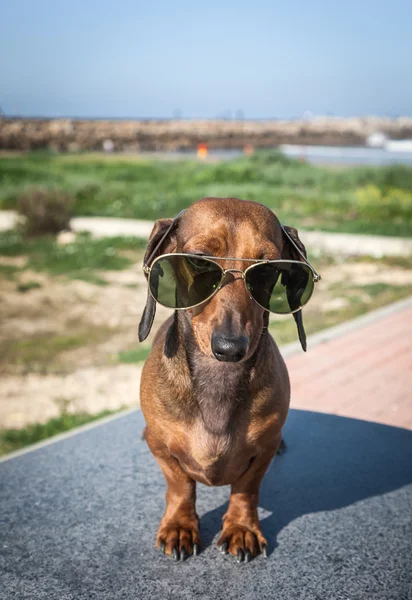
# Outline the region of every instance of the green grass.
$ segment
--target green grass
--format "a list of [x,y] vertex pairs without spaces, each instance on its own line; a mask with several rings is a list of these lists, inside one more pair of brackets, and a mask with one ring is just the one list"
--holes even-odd
[[71,324],[70,331],[64,334],[48,333],[35,334],[21,339],[5,339],[0,344],[0,369],[11,368],[14,373],[16,369],[21,373],[36,372],[44,374],[61,370],[60,357],[61,353],[84,347],[91,344],[97,344],[107,339],[112,333],[111,329],[105,326],[93,326],[79,322]]
[[371,256],[353,256],[350,261],[363,263],[367,262],[380,265],[391,266],[407,270],[412,269],[412,256],[384,256],[379,258]]
[[21,283],[17,285],[17,290],[21,293],[25,293],[29,291],[34,289],[38,289],[42,287],[41,283],[37,281],[26,281],[28,282]]
[[65,432],[77,427],[118,412],[115,410],[105,410],[95,414],[81,413],[73,414],[65,413],[58,417],[51,419],[43,424],[36,424],[30,425],[22,429],[6,429],[0,430],[0,456],[20,449],[24,447],[49,438],[57,434]]
[[16,275],[22,271],[23,270],[19,267],[12,265],[4,264],[0,264],[0,276],[7,280],[11,281],[15,280]]
[[43,153],[0,158],[0,208],[15,208],[18,196],[31,187],[54,187],[71,194],[75,199],[75,213],[79,215],[96,215],[153,219],[174,215],[202,196],[235,196],[261,202],[275,211],[284,223],[298,227],[319,228],[326,230],[408,236],[412,234],[412,168],[400,165],[377,167],[353,167],[335,170],[301,163],[274,152],[261,151],[252,156],[215,164],[207,164],[194,161],[165,161],[129,158],[120,156],[109,159],[95,155],[55,155]]
[[142,345],[142,346],[123,351],[119,353],[118,358],[119,362],[129,364],[137,363],[145,361],[148,356],[150,352],[151,347],[148,345]]
[[[66,245],[58,245],[54,237],[25,238],[22,233],[14,231],[0,232],[0,256],[28,256],[26,267],[35,271],[44,271],[54,275],[62,275],[76,279],[82,279],[97,284],[106,284],[104,280],[96,275],[95,271],[106,271],[123,269],[129,267],[136,261],[141,259],[143,249],[147,242],[134,237],[112,237],[96,239],[86,234],[78,235],[74,242]],[[3,266],[2,270],[10,278],[16,271],[7,266]]]
[[379,306],[410,296],[412,292],[412,285],[392,285],[381,282],[377,282],[359,286],[358,288],[361,292],[365,293],[370,297],[372,304],[378,304]]

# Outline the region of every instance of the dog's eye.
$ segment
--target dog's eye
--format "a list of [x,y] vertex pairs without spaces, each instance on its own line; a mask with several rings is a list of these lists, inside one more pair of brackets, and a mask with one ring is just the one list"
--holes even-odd
[[210,270],[211,267],[213,267],[212,263],[210,263],[210,261],[200,258],[191,257],[187,257],[187,259],[191,266],[198,272],[204,272]]

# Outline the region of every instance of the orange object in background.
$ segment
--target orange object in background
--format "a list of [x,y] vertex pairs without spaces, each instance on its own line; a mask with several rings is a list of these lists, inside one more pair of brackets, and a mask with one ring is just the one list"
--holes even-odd
[[207,144],[203,143],[199,143],[197,147],[197,156],[199,159],[203,159],[207,158],[208,154],[208,148]]
[[244,146],[243,151],[246,156],[250,156],[254,153],[255,149],[253,145],[249,144],[248,144]]

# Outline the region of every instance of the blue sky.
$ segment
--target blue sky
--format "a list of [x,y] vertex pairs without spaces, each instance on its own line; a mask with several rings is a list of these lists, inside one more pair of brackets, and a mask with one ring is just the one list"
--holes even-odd
[[210,0],[206,2],[162,0],[143,1],[113,0],[0,0],[0,105],[6,114],[57,116],[170,118],[178,111],[186,118],[230,116],[241,110],[246,118],[299,117],[307,110],[315,114],[356,115],[412,115],[412,10],[410,0],[364,0],[337,2],[322,0],[279,2],[275,0],[236,1]]

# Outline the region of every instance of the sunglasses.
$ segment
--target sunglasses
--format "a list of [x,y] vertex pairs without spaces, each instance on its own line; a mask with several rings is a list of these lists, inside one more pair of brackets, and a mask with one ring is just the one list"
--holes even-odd
[[[282,226],[283,231],[302,257],[305,262],[293,260],[277,260],[219,257],[185,253],[173,253],[161,255],[148,265],[177,220],[181,212],[166,231],[142,268],[148,277],[150,294],[160,305],[177,310],[184,310],[196,307],[211,299],[221,289],[228,274],[240,274],[249,297],[265,310],[278,314],[290,314],[298,311],[307,304],[312,295],[315,283],[321,278]],[[227,261],[239,261],[251,263],[245,270],[225,268],[219,263]]]

